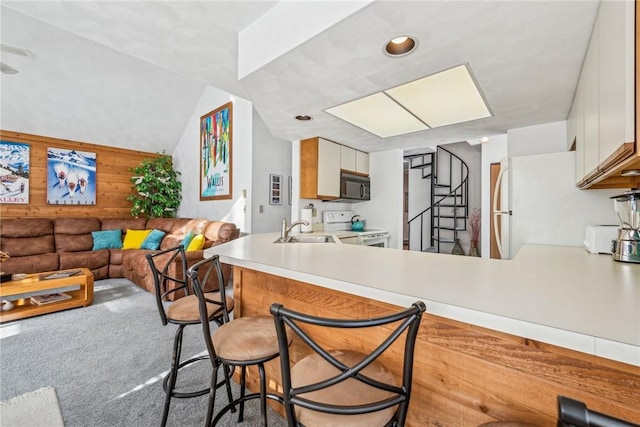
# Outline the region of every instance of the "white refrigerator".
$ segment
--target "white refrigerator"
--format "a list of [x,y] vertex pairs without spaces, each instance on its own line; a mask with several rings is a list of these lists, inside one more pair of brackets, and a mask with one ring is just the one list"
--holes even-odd
[[583,247],[587,225],[618,225],[611,196],[619,194],[622,190],[580,190],[576,185],[575,160],[575,152],[561,152],[502,159],[498,180],[491,198],[494,225],[495,239],[503,259],[512,259],[524,244],[534,244]]

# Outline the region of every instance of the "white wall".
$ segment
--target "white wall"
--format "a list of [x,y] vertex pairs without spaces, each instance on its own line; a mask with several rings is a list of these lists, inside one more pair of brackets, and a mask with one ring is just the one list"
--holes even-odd
[[[252,165],[252,104],[245,100],[234,96],[209,86],[204,91],[190,118],[181,138],[175,150],[172,154],[176,170],[181,173],[181,180],[183,187],[183,200],[177,215],[184,217],[196,217],[233,222],[244,232],[251,233],[251,194],[247,194],[246,199],[241,196],[244,189],[249,193],[251,189]],[[232,199],[200,201],[200,183],[199,179],[200,167],[200,117],[230,101],[233,101],[232,142]]]
[[507,130],[508,141],[507,152],[508,157],[513,157],[567,151],[566,142],[567,136],[566,121],[560,121],[540,125]]
[[[409,168],[409,180],[408,187],[409,195],[408,220],[413,218],[425,209],[431,205],[431,193],[430,178],[422,179],[422,169],[413,169]],[[409,230],[410,249],[415,250],[420,250],[420,230],[422,230],[423,245],[426,250],[430,245],[430,232],[431,221],[430,212],[427,212],[422,219],[422,229],[420,223],[421,219],[415,219],[411,224]]]
[[[271,135],[266,126],[255,110],[253,110],[252,190],[251,195],[252,217],[251,233],[279,232],[282,219],[287,219],[289,224],[291,221],[291,207],[288,192],[288,179],[292,174],[292,142],[275,138]],[[282,176],[281,193],[282,204],[274,205],[269,203],[269,191],[270,173]]]
[[[615,224],[615,214],[609,197],[621,191],[617,190],[579,190],[575,185],[575,153],[567,152],[566,145],[566,121],[509,130],[506,135],[492,137],[490,142],[482,145],[482,207],[483,211],[482,224],[481,255],[488,258],[490,249],[489,233],[491,196],[490,191],[490,164],[496,162],[505,157],[518,160],[512,162],[517,170],[517,180],[515,172],[511,171],[510,207],[514,209],[514,215],[511,219],[511,243],[512,255],[517,255],[517,250],[524,244],[581,246],[584,239],[587,225],[604,224]],[[514,207],[528,204],[532,206],[530,210]],[[526,187],[526,192],[517,190]]]
[[353,204],[353,209],[367,221],[367,228],[381,228],[389,230],[390,236],[389,247],[402,249],[403,213],[403,153],[400,149],[369,153],[369,160],[371,187],[371,201]]
[[21,71],[14,75],[0,73],[0,129],[148,152],[172,151],[181,135],[193,108],[207,85],[184,77],[142,60],[2,6],[0,14],[2,43],[28,48],[37,55],[35,59],[2,53],[2,60]]

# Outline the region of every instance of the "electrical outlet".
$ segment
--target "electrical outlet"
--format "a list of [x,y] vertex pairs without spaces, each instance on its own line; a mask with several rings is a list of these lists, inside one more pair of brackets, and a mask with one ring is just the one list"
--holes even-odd
[[264,213],[264,207],[263,205],[259,205],[259,213]]

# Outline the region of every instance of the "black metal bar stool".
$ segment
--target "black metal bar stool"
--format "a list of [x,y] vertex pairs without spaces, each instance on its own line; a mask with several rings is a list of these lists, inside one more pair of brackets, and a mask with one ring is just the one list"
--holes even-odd
[[[407,415],[411,391],[415,342],[422,315],[426,308],[424,302],[418,301],[408,308],[393,314],[376,318],[360,319],[333,319],[314,316],[287,309],[279,304],[272,304],[271,312],[275,319],[280,344],[283,397],[289,427],[340,426],[403,426]],[[338,349],[328,348],[317,341],[307,333],[313,328],[342,329],[354,329],[354,341],[361,334],[367,334],[372,328],[385,326],[389,328],[379,344],[366,353],[346,348]],[[401,382],[377,359],[398,340],[402,342],[400,338],[404,336],[402,374]],[[291,368],[288,343],[291,339],[291,331],[310,349],[311,353],[300,360]],[[287,326],[290,331],[285,332]]]
[[[271,399],[282,403],[282,396],[266,392],[266,386],[265,363],[278,357],[280,352],[277,334],[272,316],[240,317],[222,325],[212,332],[205,318],[206,314],[205,308],[206,298],[201,285],[199,270],[204,267],[215,268],[221,278],[222,272],[218,255],[215,255],[192,266],[188,272],[195,295],[199,298],[202,328],[205,342],[212,364],[213,368],[206,421],[206,426],[215,425],[228,410],[235,411],[235,406],[240,405],[238,422],[242,422],[244,415],[244,402],[253,399],[260,399],[261,421],[263,426],[267,427],[267,399]],[[229,381],[229,372],[236,367],[241,367],[240,392],[240,397],[234,400],[229,397],[229,403],[224,407],[213,417],[213,411],[215,403],[216,389],[214,385],[217,380],[218,370],[222,366],[225,380]],[[260,383],[260,392],[245,394],[246,380],[246,367],[256,365],[259,371]],[[220,288],[223,295],[225,290]]]
[[[163,325],[174,324],[178,326],[175,334],[171,365],[170,370],[163,382],[163,388],[166,395],[162,417],[161,426],[165,426],[167,421],[171,398],[189,398],[201,396],[210,392],[209,387],[199,390],[188,392],[182,392],[174,391],[179,370],[193,363],[210,358],[209,355],[195,357],[184,361],[180,361],[183,335],[184,328],[188,325],[196,325],[201,323],[198,298],[190,293],[186,269],[187,263],[184,246],[175,247],[146,255],[154,280],[155,296],[158,310]],[[233,309],[233,299],[228,297],[222,292],[207,292],[206,319],[221,324],[228,319],[228,312]],[[179,264],[175,269],[176,274],[172,276],[169,272],[173,263]],[[224,282],[218,281],[219,289],[224,289]],[[172,295],[174,302],[168,302]],[[182,277],[178,277],[178,272],[182,272]],[[208,279],[203,283],[211,283]]]

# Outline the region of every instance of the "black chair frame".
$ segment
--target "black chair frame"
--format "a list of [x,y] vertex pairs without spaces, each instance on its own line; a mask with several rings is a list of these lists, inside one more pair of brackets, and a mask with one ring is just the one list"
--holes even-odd
[[[221,358],[216,352],[211,339],[211,332],[208,322],[202,322],[202,327],[204,338],[211,361],[213,369],[207,414],[205,426],[215,425],[227,411],[236,412],[235,406],[239,404],[238,422],[242,422],[244,413],[244,402],[251,399],[261,398],[262,425],[267,426],[266,413],[266,398],[272,399],[282,403],[282,398],[277,395],[266,393],[266,389],[264,363],[277,357],[278,354],[261,359],[248,361],[240,361]],[[187,271],[191,280],[194,293],[198,296],[201,316],[206,312],[206,304],[207,300],[201,283],[206,283],[206,277],[213,271],[217,271],[219,283],[224,283],[220,260],[217,254],[194,265]],[[218,375],[218,371],[221,366],[223,367],[224,382],[226,382],[229,403],[219,411],[213,419],[213,410],[215,405],[216,389],[215,382]],[[245,394],[246,378],[246,366],[257,365],[259,372],[261,388],[258,393]],[[241,368],[240,391],[240,397],[234,400],[231,393],[230,384],[230,378],[236,366]],[[209,263],[205,280],[201,281],[199,277],[199,270]],[[228,310],[224,303],[225,322],[229,322]],[[226,301],[225,291],[221,285],[221,301]]]
[[[178,392],[174,390],[179,370],[193,363],[208,359],[208,355],[197,356],[181,362],[180,358],[181,354],[184,328],[188,325],[201,324],[200,318],[196,321],[181,321],[169,318],[166,312],[165,302],[169,296],[183,290],[186,296],[190,295],[187,272],[187,262],[184,245],[180,245],[175,247],[147,254],[146,257],[153,275],[155,295],[158,310],[164,327],[170,323],[178,326],[175,334],[170,371],[164,379],[163,384],[163,389],[166,395],[162,418],[161,426],[165,426],[167,421],[171,398],[188,398],[197,397],[209,393],[209,387],[191,392]],[[182,262],[183,270],[183,279],[168,275],[169,266],[177,259]],[[167,259],[165,263],[160,270],[154,260],[167,254],[171,254]],[[221,317],[218,311],[211,318],[222,323],[223,318],[228,319],[228,315],[225,311]],[[173,283],[174,287],[169,290],[168,283]]]
[[557,427],[640,427],[640,425],[626,421],[601,413],[588,409],[586,405],[582,402],[565,396],[559,395],[557,399],[558,403],[558,418]]
[[[394,425],[403,426],[406,419],[411,392],[415,343],[422,315],[427,308],[421,300],[404,310],[387,316],[368,319],[331,319],[308,315],[288,309],[280,304],[274,303],[270,309],[276,323],[280,349],[284,404],[289,426],[296,427],[300,425],[295,414],[295,405],[316,411],[342,415],[354,415],[374,412],[398,405],[394,418]],[[303,330],[300,324],[305,324],[333,328],[371,328],[394,323],[401,322],[387,338],[357,364],[352,367],[347,366],[329,354],[329,350],[318,343]],[[290,357],[286,338],[285,325],[289,327],[303,342],[330,364],[339,370],[339,374],[323,381],[296,388],[292,387]],[[351,406],[328,405],[304,398],[300,395],[332,386],[349,378],[358,380],[370,386],[391,392],[394,396],[381,401],[363,405]],[[365,375],[361,371],[379,357],[403,334],[406,334],[403,363],[402,386],[399,387],[382,383]]]

